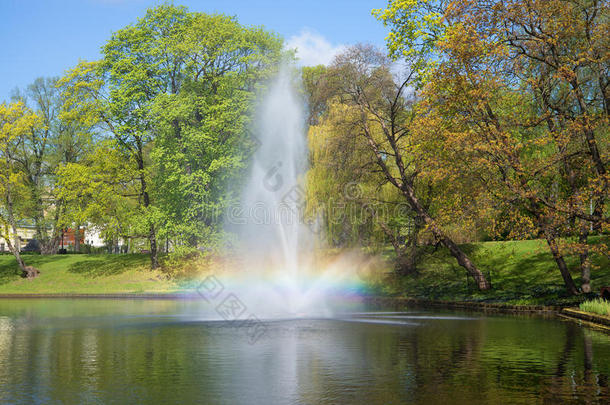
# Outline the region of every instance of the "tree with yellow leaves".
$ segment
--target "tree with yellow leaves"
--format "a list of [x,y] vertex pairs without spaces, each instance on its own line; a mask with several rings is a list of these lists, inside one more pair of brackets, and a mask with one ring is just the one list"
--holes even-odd
[[[525,0],[479,2],[407,1],[394,0],[377,16],[393,29],[388,39],[390,51],[398,57],[416,55],[422,59],[431,61],[422,77],[422,115],[419,127],[423,142],[440,145],[444,153],[443,170],[478,179],[489,195],[513,219],[512,230],[527,235],[538,235],[545,238],[570,294],[579,293],[565,258],[565,254],[579,254],[582,292],[590,292],[590,273],[589,254],[594,249],[607,254],[608,248],[603,244],[591,245],[588,238],[591,231],[600,232],[610,224],[608,213],[608,140],[609,69],[608,37],[610,8],[607,1]],[[434,6],[434,11],[414,25],[405,23],[410,17],[425,15]],[[433,164],[439,160],[436,155],[429,160]]]
[[[428,201],[422,195],[420,182],[422,167],[418,154],[413,152],[418,148],[412,135],[414,130],[413,121],[417,113],[412,107],[413,98],[409,95],[415,70],[411,70],[398,80],[392,73],[390,63],[385,56],[370,46],[360,45],[351,48],[337,57],[328,70],[328,79],[338,89],[335,101],[344,105],[344,110],[337,115],[341,118],[334,120],[333,127],[341,133],[344,140],[357,144],[366,151],[362,155],[369,170],[400,195],[402,201],[409,206],[418,223],[432,234],[437,243],[447,248],[451,254],[476,282],[479,289],[484,290],[491,288],[491,284],[482,272],[446,231],[438,220],[431,213]],[[391,233],[385,223],[377,222],[386,233]]]
[[25,189],[22,174],[17,168],[15,157],[18,149],[24,140],[24,137],[40,123],[39,117],[25,107],[22,102],[8,104],[4,103],[0,104],[0,193],[2,200],[0,207],[0,235],[6,242],[9,249],[16,259],[17,263],[23,274],[29,278],[36,276],[40,272],[30,266],[26,266],[20,254],[19,238],[17,231],[18,212],[28,194]]

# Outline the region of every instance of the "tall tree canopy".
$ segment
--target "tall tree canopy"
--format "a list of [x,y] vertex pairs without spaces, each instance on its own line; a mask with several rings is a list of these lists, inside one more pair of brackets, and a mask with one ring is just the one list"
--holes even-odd
[[[171,239],[176,247],[187,246],[194,248],[207,241],[217,228],[218,221],[212,221],[227,202],[227,181],[235,176],[244,163],[247,149],[253,145],[247,130],[257,87],[272,71],[281,57],[282,42],[277,36],[258,27],[244,27],[231,17],[188,12],[184,7],[160,6],[151,10],[135,24],[117,31],[103,48],[103,60],[93,63],[82,63],[62,79],[69,87],[66,97],[81,110],[83,119],[97,121],[105,137],[112,137],[127,171],[131,173],[125,177],[129,185],[122,182],[116,194],[136,200],[138,221],[133,221],[132,234],[148,236],[152,267],[159,266],[157,257],[159,238]],[[107,186],[115,186],[109,178]],[[74,172],[87,173],[83,169]],[[79,197],[74,191],[71,197]]]
[[444,172],[478,179],[504,215],[515,236],[539,235],[545,238],[569,292],[576,295],[578,290],[564,256],[571,253],[580,255],[581,291],[590,292],[590,276],[589,251],[594,248],[607,253],[606,245],[591,246],[588,237],[591,231],[599,232],[608,227],[608,141],[608,94],[610,8],[607,1],[527,1],[523,0],[482,2],[396,1],[377,14],[392,30],[387,43],[395,57],[416,55],[432,62],[425,64],[421,95],[424,114],[419,125],[422,143],[444,152],[429,159],[431,166],[443,167]]

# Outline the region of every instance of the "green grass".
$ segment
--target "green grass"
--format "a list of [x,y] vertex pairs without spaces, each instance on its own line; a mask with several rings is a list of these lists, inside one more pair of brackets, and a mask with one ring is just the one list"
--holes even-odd
[[587,312],[593,313],[606,316],[610,316],[610,302],[609,302],[600,298],[589,301],[585,301],[579,305],[580,310]]
[[[419,298],[446,300],[468,300],[506,303],[511,304],[537,304],[544,305],[559,304],[578,305],[585,297],[571,297],[567,296],[562,278],[545,242],[541,240],[528,240],[522,241],[484,242],[465,245],[463,247],[473,261],[491,280],[492,291],[479,292],[472,278],[467,277],[465,271],[445,249],[424,248],[418,274],[398,278],[393,277],[390,283],[386,282],[383,292]],[[608,256],[594,256],[591,280],[593,291],[597,292],[601,286],[610,285],[610,261]],[[580,286],[580,276],[577,257],[567,257],[567,262],[570,267],[575,282]],[[594,243],[600,239],[593,239]]]
[[8,255],[0,255],[0,294],[67,294],[71,293],[94,294],[121,293],[167,293],[175,291],[179,288],[174,281],[170,280],[159,270],[150,270],[148,256],[140,254],[110,255],[69,254],[44,256],[38,255],[23,255],[26,265],[31,265],[39,269],[41,273],[36,279],[28,280],[20,277],[14,256]]
[[[462,246],[471,258],[490,278],[493,290],[481,292],[446,250],[427,247],[422,251],[418,274],[399,278],[395,276],[381,277],[372,282],[371,293],[397,295],[418,298],[459,301],[463,300],[493,302],[522,305],[535,304],[548,305],[559,304],[576,306],[585,300],[594,298],[595,294],[587,296],[569,297],[565,292],[563,281],[544,241],[539,240],[488,242],[476,243]],[[200,273],[202,269],[220,268],[223,264],[201,263],[194,260],[183,263],[166,264],[167,269],[150,271],[148,256],[143,254],[103,255],[78,254],[45,256],[37,255],[24,255],[25,262],[42,270],[40,276],[32,280],[21,279],[14,258],[9,255],[0,255],[0,294],[29,293],[80,293],[85,294],[122,293],[167,293],[180,291],[190,287],[183,277],[169,278],[166,274],[180,274],[175,271],[183,267],[193,267],[192,274]],[[592,287],[595,293],[603,286],[610,286],[610,261],[608,256],[594,256],[593,260]],[[572,274],[576,283],[580,285],[577,257],[568,257],[568,265],[575,270]],[[376,269],[376,274],[391,273],[391,248],[382,253],[388,259],[387,266]]]

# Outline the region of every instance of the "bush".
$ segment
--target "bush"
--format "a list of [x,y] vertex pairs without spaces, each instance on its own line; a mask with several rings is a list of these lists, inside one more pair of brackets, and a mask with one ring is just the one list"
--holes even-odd
[[81,252],[87,254],[103,254],[107,253],[108,248],[104,246],[100,247],[96,247],[88,244],[82,244],[81,247]]

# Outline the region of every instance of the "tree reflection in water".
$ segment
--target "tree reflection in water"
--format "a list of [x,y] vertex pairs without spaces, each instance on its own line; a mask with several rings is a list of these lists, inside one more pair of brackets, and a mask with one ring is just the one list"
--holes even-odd
[[569,322],[537,317],[494,316],[414,311],[399,313],[350,314],[334,319],[270,320],[268,332],[254,345],[248,344],[247,336],[226,323],[206,320],[205,309],[201,304],[169,301],[28,301],[0,301],[0,403],[281,403],[349,403],[353,404],[436,403],[460,404],[483,403],[582,402],[607,404],[610,399],[607,383],[610,366],[610,336]]

